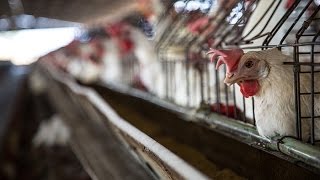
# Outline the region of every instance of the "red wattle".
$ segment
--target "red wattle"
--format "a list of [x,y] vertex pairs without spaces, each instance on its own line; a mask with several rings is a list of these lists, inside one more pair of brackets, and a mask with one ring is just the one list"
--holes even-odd
[[259,86],[258,80],[247,80],[245,81],[244,81],[240,83],[239,84],[241,93],[242,93],[245,98],[250,98],[248,97],[253,96],[259,91],[260,87],[260,84]]
[[219,103],[215,103],[210,106],[210,110],[213,112],[219,113],[226,116],[233,118],[236,118],[235,111],[240,112],[239,108],[238,110],[234,105],[227,105],[229,106]]

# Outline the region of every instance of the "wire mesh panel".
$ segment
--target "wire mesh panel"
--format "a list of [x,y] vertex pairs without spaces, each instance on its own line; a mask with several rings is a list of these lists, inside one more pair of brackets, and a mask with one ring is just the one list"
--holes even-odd
[[[154,25],[158,28],[153,31],[150,37],[155,44],[150,43],[138,33],[136,29],[125,23],[116,24],[114,28],[110,26],[106,33],[110,35],[109,44],[116,44],[116,48],[107,50],[107,54],[116,54],[120,56],[104,57],[105,61],[112,59],[121,65],[119,72],[121,81],[134,87],[144,90],[182,106],[195,109],[201,111],[218,113],[256,126],[260,135],[268,138],[290,136],[315,144],[320,138],[320,83],[320,46],[319,35],[320,7],[317,1],[309,0],[281,0],[263,1],[259,0],[241,1],[229,0],[231,1],[199,1],[199,6],[195,6],[194,1],[175,1],[167,4],[167,8]],[[248,72],[239,68],[256,68],[255,76],[244,74],[236,80],[234,74]],[[217,55],[210,61],[207,53],[211,49]],[[209,9],[204,8],[204,3],[209,3]],[[222,63],[227,65],[218,69]],[[229,55],[231,60],[225,60]],[[234,53],[241,51],[241,55]],[[227,53],[234,49],[233,53]],[[258,66],[254,62],[259,62]]]
[[[250,19],[250,14],[246,12],[253,10],[248,5],[245,11],[239,19],[249,19],[246,23],[245,27],[241,36],[235,36],[236,30],[229,31],[222,35],[217,33],[212,35],[214,38],[220,40],[213,46],[217,48],[226,48],[241,45],[245,52],[261,50],[277,47],[290,58],[286,59],[282,64],[290,65],[293,77],[289,78],[284,78],[284,80],[290,80],[294,86],[294,90],[287,89],[288,93],[294,91],[292,98],[295,105],[296,137],[302,139],[304,135],[307,131],[311,131],[309,140],[313,144],[317,139],[317,120],[319,116],[319,111],[317,101],[319,92],[319,88],[317,84],[319,77],[318,71],[319,61],[319,34],[318,19],[320,6],[313,1],[278,1],[264,1],[256,2],[255,9],[252,14],[253,20]],[[255,119],[254,114],[251,117],[246,111],[250,111],[250,113],[254,113],[254,103],[247,100],[243,100],[242,110],[245,118]],[[241,27],[239,20],[231,29],[237,29],[235,26]],[[306,124],[310,124],[310,129],[304,127]]]
[[127,73],[123,73],[122,76],[122,82],[127,83],[125,84],[130,84],[138,88],[142,88],[140,80],[138,76],[140,70],[139,69],[139,65],[136,58],[132,54],[128,54],[130,55],[127,55],[121,59],[121,66],[123,67],[122,71]]
[[[227,86],[223,83],[227,68],[215,70],[216,62],[209,62],[205,53],[211,48],[220,49],[230,49],[237,47],[243,49],[244,53],[255,51],[267,52],[264,50],[278,48],[285,59],[279,58],[278,63],[289,68],[291,72],[288,71],[287,77],[283,77],[284,82],[290,81],[292,88],[286,89],[279,84],[277,88],[288,92],[288,104],[280,108],[281,100],[274,99],[274,109],[281,111],[288,107],[294,114],[290,128],[295,127],[288,135],[294,135],[299,139],[303,139],[313,144],[318,140],[318,122],[320,110],[317,101],[320,97],[319,90],[319,56],[320,44],[318,36],[320,32],[319,27],[320,6],[314,0],[288,1],[275,0],[271,1],[230,1],[224,6],[217,4],[216,10],[211,10],[211,14],[192,12],[175,13],[174,5],[168,8],[172,15],[167,17],[171,23],[165,31],[158,36],[157,46],[159,51],[169,52],[170,48],[176,46],[183,47],[185,51],[180,55],[185,57],[184,60],[177,61],[169,58],[162,58],[166,79],[166,97],[180,105],[198,108],[208,108],[212,111],[255,125],[257,112],[260,120],[263,106],[257,106],[254,97],[246,98],[240,93],[244,90],[237,85]],[[185,95],[184,101],[177,102],[177,91],[180,96]],[[180,85],[186,89],[178,91]],[[186,74],[180,77],[176,74]]]

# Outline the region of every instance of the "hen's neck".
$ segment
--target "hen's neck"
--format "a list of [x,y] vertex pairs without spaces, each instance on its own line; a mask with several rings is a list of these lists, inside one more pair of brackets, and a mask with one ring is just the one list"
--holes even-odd
[[283,98],[293,93],[293,71],[291,66],[282,65],[278,64],[274,65],[270,64],[270,70],[268,75],[266,78],[259,80],[260,87],[260,91],[258,93],[255,97],[256,99],[258,98],[262,98],[267,97],[272,99],[277,98]]

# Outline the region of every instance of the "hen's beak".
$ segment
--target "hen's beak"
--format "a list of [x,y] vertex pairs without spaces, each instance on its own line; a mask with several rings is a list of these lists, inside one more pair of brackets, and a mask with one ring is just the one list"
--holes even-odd
[[231,72],[227,72],[226,75],[225,80],[224,78],[224,83],[228,85],[229,86],[238,82],[242,80],[243,78],[244,77],[239,77],[237,73],[235,72],[229,73]]

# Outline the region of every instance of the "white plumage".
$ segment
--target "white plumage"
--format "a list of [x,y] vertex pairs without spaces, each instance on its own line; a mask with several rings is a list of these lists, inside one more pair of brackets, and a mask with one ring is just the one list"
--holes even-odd
[[[286,11],[285,8],[286,1],[282,1],[272,17],[271,20],[265,28],[264,25],[266,24],[276,7],[276,3],[268,9],[273,2],[274,1],[259,1],[253,13],[250,17],[246,26],[242,34],[243,37],[247,35],[252,29],[254,29],[248,36],[246,39],[250,39],[257,35],[262,31],[262,34],[267,32],[271,32],[273,28],[274,28]],[[244,113],[246,117],[248,122],[253,122],[253,113],[252,98],[243,98],[243,96],[240,92],[239,86],[235,86],[236,106]],[[278,41],[281,40],[284,34],[284,30],[282,28],[275,36],[270,44],[278,44]],[[259,46],[263,44],[265,38],[255,38],[249,46]],[[261,19],[260,23],[255,27],[256,23]],[[265,16],[264,14],[267,10],[268,12]],[[244,45],[241,47],[245,47],[248,45]]]
[[[293,66],[283,65],[282,62],[287,61],[292,61],[290,56],[283,55],[278,49],[270,49],[272,50],[263,51],[265,57],[270,66],[270,72],[267,78],[260,80],[261,89],[260,93],[255,96],[256,114],[257,130],[258,128],[259,133],[267,137],[278,135],[282,136],[287,135],[296,136],[296,115],[294,95],[294,83]],[[301,117],[311,116],[311,96],[306,96],[301,96]],[[300,74],[300,87],[302,92],[311,92],[311,79],[310,74]],[[302,139],[307,140],[311,131],[310,127],[311,119],[302,119]],[[315,115],[320,115],[320,96],[315,94],[315,102],[314,109]],[[315,73],[315,92],[320,90],[320,77]],[[316,129],[315,133],[317,140],[320,136],[320,124],[315,120]]]
[[44,145],[46,146],[61,145],[65,145],[68,143],[71,133],[69,127],[66,125],[58,114],[55,114],[49,119],[42,122],[41,123],[38,130],[33,139],[33,144],[36,146]]
[[134,43],[134,54],[139,62],[140,70],[139,76],[144,86],[151,92],[159,96],[160,97],[164,97],[165,93],[164,82],[164,77],[163,72],[160,61],[158,59],[157,54],[155,50],[154,44],[149,40],[146,37],[141,31],[135,28],[131,28],[130,31],[130,37],[131,39]]
[[[293,67],[288,65],[283,65],[283,62],[288,61],[292,61],[291,57],[281,53],[278,49],[274,48],[269,50],[248,52],[243,55],[239,61],[236,69],[231,72],[228,72],[226,77],[225,82],[230,84],[237,83],[243,84],[249,81],[258,81],[260,87],[258,91],[253,95],[255,99],[255,110],[256,124],[259,134],[265,137],[271,138],[279,136],[296,136],[296,115],[294,93],[294,80]],[[301,117],[311,116],[311,96],[303,95],[301,97]],[[300,88],[302,93],[311,92],[311,79],[310,74],[300,74]],[[306,141],[309,137],[311,130],[311,119],[302,119],[302,138]],[[316,116],[320,114],[320,95],[315,95],[314,111]],[[319,75],[315,74],[315,92],[320,91],[320,79]],[[315,136],[317,140],[320,136],[320,131],[319,133],[320,123],[315,119]],[[246,63],[249,62],[253,64],[252,67]]]
[[105,40],[103,43],[104,48],[106,49],[106,53],[104,55],[102,59],[103,63],[103,69],[100,75],[100,79],[104,82],[108,82],[108,83],[112,82],[113,83],[120,82],[122,75],[122,69],[120,55],[119,49],[116,44],[115,40],[109,39],[110,40]]

